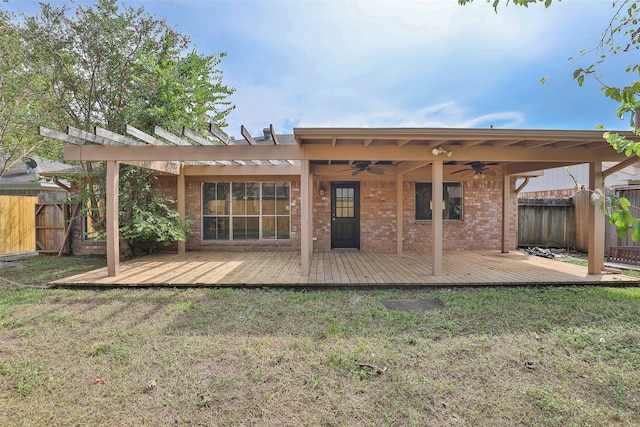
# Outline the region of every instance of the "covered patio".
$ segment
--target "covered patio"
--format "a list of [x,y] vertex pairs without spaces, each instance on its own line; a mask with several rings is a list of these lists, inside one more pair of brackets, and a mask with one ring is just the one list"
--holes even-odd
[[275,252],[239,252],[219,251],[153,255],[125,262],[121,266],[120,274],[116,277],[108,276],[107,267],[53,282],[53,286],[72,287],[181,287],[185,286],[220,287],[349,288],[369,288],[429,286],[436,287],[471,286],[527,286],[580,285],[633,286],[640,284],[640,280],[620,274],[589,275],[587,268],[569,263],[528,255],[520,251],[505,253],[498,251],[445,251],[443,259],[445,273],[438,276],[432,275],[431,258],[423,253],[407,252],[400,254],[391,254],[345,250],[313,252],[309,275],[302,275],[300,267],[300,255],[299,251]]
[[[530,178],[549,168],[584,163],[589,165],[588,189],[601,189],[606,176],[638,160],[613,150],[598,131],[482,129],[356,128],[295,128],[293,134],[277,135],[272,126],[264,129],[264,136],[254,138],[242,127],[243,140],[236,141],[212,125],[206,133],[184,129],[180,137],[157,127],[152,136],[129,126],[123,136],[96,127],[93,134],[69,127],[66,133],[40,128],[41,135],[66,142],[65,159],[75,161],[100,161],[106,163],[106,270],[67,280],[94,285],[228,285],[353,286],[386,285],[573,284],[622,281],[624,277],[608,275],[604,267],[604,216],[595,203],[589,206],[588,269],[531,258],[514,251],[517,246],[517,194]],[[152,169],[174,187],[179,216],[195,220],[196,230],[186,241],[177,242],[177,254],[151,257],[121,264],[119,252],[118,195],[120,163]],[[602,161],[618,161],[617,165],[603,172]],[[282,189],[281,196],[267,186]],[[516,188],[516,179],[526,180]],[[627,131],[627,138],[637,138]]]

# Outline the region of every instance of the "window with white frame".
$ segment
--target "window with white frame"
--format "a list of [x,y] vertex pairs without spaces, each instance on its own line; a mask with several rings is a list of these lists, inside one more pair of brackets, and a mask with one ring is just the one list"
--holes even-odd
[[203,240],[281,240],[290,238],[290,182],[209,182],[202,185],[203,216],[202,220]]
[[[463,194],[461,182],[443,182],[443,199],[441,203],[443,211],[443,220],[463,220]],[[433,211],[432,194],[432,182],[416,182],[415,187],[415,220],[431,220]]]

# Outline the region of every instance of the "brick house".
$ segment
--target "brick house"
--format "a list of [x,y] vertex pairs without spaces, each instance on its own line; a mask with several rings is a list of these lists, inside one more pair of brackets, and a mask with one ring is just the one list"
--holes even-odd
[[[178,252],[202,250],[300,251],[301,272],[308,271],[311,252],[347,249],[375,252],[398,253],[417,250],[432,258],[433,275],[443,275],[442,252],[448,250],[493,250],[507,252],[517,245],[517,179],[536,175],[539,170],[575,164],[588,164],[590,187],[601,187],[604,177],[602,161],[618,162],[621,168],[630,160],[611,148],[597,131],[480,129],[364,128],[296,128],[291,135],[275,135],[272,126],[255,139],[242,127],[243,140],[235,141],[213,126],[206,135],[185,130],[180,137],[157,128],[153,137],[129,126],[125,136],[98,129],[92,134],[70,128],[66,134],[41,128],[41,134],[66,141],[65,156],[66,160],[93,160],[107,162],[107,234],[106,249],[109,275],[116,276],[119,270],[117,210],[117,187],[119,162],[157,170],[164,190],[176,197],[178,210],[194,222],[194,233],[177,245]],[[594,206],[590,213],[589,274],[601,274],[603,260],[604,218]]]

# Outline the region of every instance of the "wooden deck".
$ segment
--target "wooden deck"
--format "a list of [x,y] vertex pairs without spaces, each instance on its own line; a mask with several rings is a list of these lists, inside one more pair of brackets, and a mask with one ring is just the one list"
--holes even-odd
[[179,287],[183,286],[310,287],[365,287],[414,286],[579,285],[585,284],[626,285],[632,286],[640,284],[640,280],[619,274],[589,275],[586,268],[559,261],[532,256],[516,250],[506,254],[495,251],[459,251],[445,252],[443,276],[431,276],[430,254],[424,253],[406,253],[402,255],[351,251],[314,252],[311,261],[311,272],[308,278],[300,275],[300,254],[296,252],[189,252],[184,255],[163,254],[145,257],[122,263],[119,277],[108,277],[105,268],[51,282],[58,286],[160,286]]

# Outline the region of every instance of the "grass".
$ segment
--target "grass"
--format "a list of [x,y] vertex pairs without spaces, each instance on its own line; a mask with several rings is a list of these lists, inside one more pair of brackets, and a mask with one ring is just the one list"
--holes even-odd
[[[274,290],[180,289],[59,290],[28,287],[0,281],[0,426],[105,425],[132,426],[148,425],[399,426],[448,425],[601,426],[637,424],[640,412],[640,289],[595,287],[470,289],[428,291],[412,290],[299,292]],[[42,275],[51,260],[36,258],[24,260],[21,265],[0,267],[0,276],[35,287],[58,275],[54,271]],[[445,309],[422,312],[389,311],[382,306],[383,299],[421,298],[442,300]],[[93,268],[93,260],[63,260],[56,261],[60,270],[74,273]]]

